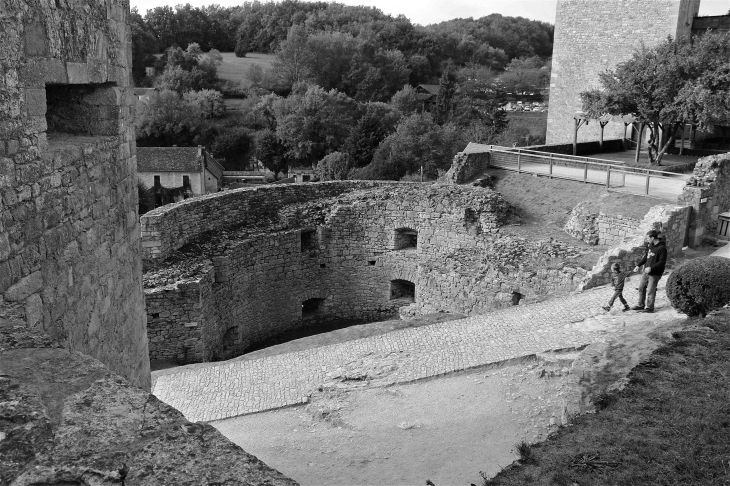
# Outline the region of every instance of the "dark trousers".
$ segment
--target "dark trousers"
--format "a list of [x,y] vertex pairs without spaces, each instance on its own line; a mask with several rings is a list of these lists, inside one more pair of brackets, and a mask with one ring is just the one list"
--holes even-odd
[[617,298],[621,301],[620,302],[624,305],[624,307],[628,306],[628,304],[622,294],[623,290],[624,289],[619,289],[621,290],[616,290],[611,298],[608,303],[608,306],[611,307],[614,303]]

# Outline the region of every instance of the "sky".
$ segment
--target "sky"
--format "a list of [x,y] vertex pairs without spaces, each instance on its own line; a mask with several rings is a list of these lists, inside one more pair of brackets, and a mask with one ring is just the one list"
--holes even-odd
[[[557,0],[395,0],[337,0],[341,3],[352,5],[360,5],[375,6],[387,14],[396,15],[403,14],[414,23],[424,25],[461,17],[472,17],[477,18],[494,13],[499,13],[506,16],[521,16],[531,19],[554,23]],[[215,3],[225,6],[233,6],[242,4],[242,0],[130,0],[131,6],[136,6],[142,15],[148,10],[159,6],[189,3],[194,6],[202,6]],[[730,9],[730,0],[702,0],[701,4],[700,15],[725,15]],[[593,0],[598,3],[602,0]]]

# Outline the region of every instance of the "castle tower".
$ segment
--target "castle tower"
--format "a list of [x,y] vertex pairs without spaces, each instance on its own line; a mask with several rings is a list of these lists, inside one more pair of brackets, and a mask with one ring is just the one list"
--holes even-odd
[[135,384],[149,390],[150,375],[141,273],[141,249],[137,204],[133,90],[131,86],[131,48],[128,0],[76,0],[67,2],[2,2],[0,21],[0,257],[0,325],[17,324],[44,330],[68,349],[93,356]]
[[[581,107],[580,92],[600,87],[598,74],[630,58],[635,50],[643,44],[649,48],[669,37],[685,36],[691,33],[693,19],[699,11],[700,0],[558,0],[556,18],[546,142],[550,144],[572,143],[574,134],[573,116]],[[595,122],[579,128],[578,142],[599,140],[600,129]],[[612,122],[605,127],[605,139],[623,137],[623,124]]]

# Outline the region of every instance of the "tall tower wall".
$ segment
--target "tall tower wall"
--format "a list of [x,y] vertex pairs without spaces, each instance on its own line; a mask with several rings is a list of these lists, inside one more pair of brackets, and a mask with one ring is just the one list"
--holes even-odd
[[[656,45],[669,36],[677,37],[691,34],[693,19],[699,11],[700,0],[558,0],[556,18],[546,142],[552,144],[572,142],[574,134],[573,115],[581,109],[580,92],[600,87],[598,74],[609,69],[630,58],[635,50],[643,44],[648,47]],[[595,122],[579,128],[578,141],[597,141],[600,134],[599,125]],[[623,134],[623,124],[609,123],[604,132],[605,138],[620,138]]]
[[91,355],[139,386],[149,389],[150,375],[141,273],[141,250],[137,204],[135,140],[133,123],[134,98],[131,83],[131,49],[128,0],[80,0],[56,1],[0,1],[0,325],[11,323],[42,329],[69,349]]

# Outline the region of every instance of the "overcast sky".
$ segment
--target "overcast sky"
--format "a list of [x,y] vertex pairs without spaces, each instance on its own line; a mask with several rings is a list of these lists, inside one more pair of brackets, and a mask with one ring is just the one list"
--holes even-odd
[[[363,5],[374,6],[391,15],[403,14],[415,23],[424,25],[460,17],[464,18],[471,17],[477,18],[494,13],[498,13],[509,16],[519,16],[554,23],[557,0],[339,0],[340,3],[351,5]],[[225,6],[241,5],[242,0],[175,0],[171,1],[159,0],[131,0],[131,7],[136,6],[142,15],[148,10],[159,6],[189,3],[194,6],[202,6],[216,3]],[[730,8],[730,0],[702,0],[700,15],[722,15],[727,13]],[[602,0],[593,0],[597,3]]]

